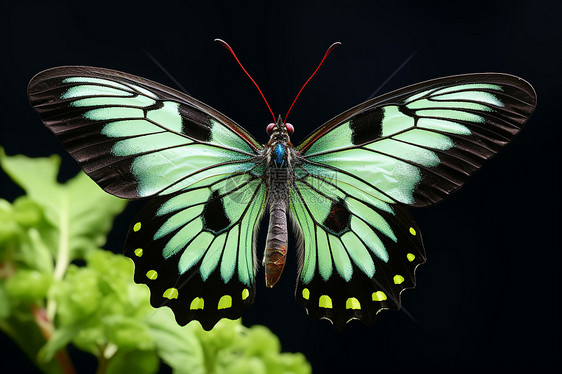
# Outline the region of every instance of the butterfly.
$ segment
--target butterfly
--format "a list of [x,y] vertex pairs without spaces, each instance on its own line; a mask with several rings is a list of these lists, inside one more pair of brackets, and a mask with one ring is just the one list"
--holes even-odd
[[288,217],[298,238],[299,271],[295,297],[313,319],[328,319],[339,329],[355,318],[372,325],[379,310],[400,308],[400,292],[415,285],[415,269],[427,259],[420,231],[406,206],[422,207],[434,204],[458,189],[483,163],[513,139],[536,107],[536,95],[532,86],[521,78],[499,73],[468,74],[439,78],[403,88],[359,104],[325,123],[294,148],[289,138],[294,128],[279,116],[267,128],[270,140],[261,145],[248,132],[220,112],[186,94],[147,79],[122,72],[98,67],[69,66],[51,68],[36,75],[29,84],[28,97],[43,121],[88,174],[106,192],[125,199],[150,198],[130,226],[124,252],[135,263],[135,281],[149,286],[152,306],[170,306],[180,326],[197,319],[207,331],[223,318],[237,319],[255,300],[257,261],[256,246],[257,229],[266,209],[270,217],[263,261],[267,286],[272,287],[281,276],[288,249]]

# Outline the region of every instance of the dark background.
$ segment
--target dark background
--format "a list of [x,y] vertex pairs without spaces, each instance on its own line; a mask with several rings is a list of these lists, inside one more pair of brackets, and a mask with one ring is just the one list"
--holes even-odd
[[[27,103],[26,84],[35,73],[53,66],[75,64],[109,67],[142,76],[178,88],[148,56],[147,51],[193,96],[226,114],[254,134],[259,141],[266,142],[265,126],[272,120],[258,93],[225,50],[212,40],[218,36],[228,41],[264,91],[276,115],[285,113],[296,93],[332,42],[340,41],[344,44],[335,50],[294,107],[289,120],[295,125],[294,144],[328,119],[361,102],[384,83],[412,55],[411,60],[380,89],[380,93],[432,78],[459,73],[495,71],[519,75],[533,84],[538,94],[538,108],[518,137],[446,202],[413,212],[423,233],[429,261],[418,269],[417,288],[403,293],[403,305],[413,318],[402,312],[382,312],[372,328],[354,321],[339,333],[326,321],[311,321],[293,298],[296,273],[294,252],[279,284],[272,291],[264,287],[263,271],[258,272],[256,303],[243,315],[245,325],[264,324],[279,336],[284,351],[302,351],[311,362],[315,373],[516,372],[553,372],[558,366],[560,351],[560,169],[562,35],[560,2],[514,1],[474,1],[456,2],[424,1],[381,2],[373,1],[294,1],[246,3],[233,1],[184,2],[174,1],[131,2],[31,1],[0,2],[0,144],[9,153],[43,157],[56,152],[63,157],[62,181],[79,169]],[[22,373],[35,370],[13,344],[2,335],[0,355],[3,369],[7,363]],[[106,248],[119,253],[130,220],[141,205],[134,203],[117,220]],[[12,200],[20,191],[0,173],[0,196]],[[86,355],[75,356],[80,372],[95,373],[95,362]],[[258,255],[264,242],[262,229]]]

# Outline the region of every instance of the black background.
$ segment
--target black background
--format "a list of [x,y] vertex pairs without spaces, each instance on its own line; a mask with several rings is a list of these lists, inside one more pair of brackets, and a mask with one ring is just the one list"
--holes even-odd
[[[519,136],[454,195],[436,206],[412,211],[423,233],[429,261],[418,269],[417,288],[403,293],[403,305],[413,318],[402,312],[382,312],[372,328],[354,321],[339,333],[326,321],[310,321],[293,296],[296,273],[294,252],[279,284],[272,291],[264,287],[263,270],[258,273],[256,303],[243,315],[245,325],[264,324],[279,336],[284,350],[304,352],[316,373],[517,372],[552,372],[559,366],[560,342],[560,168],[562,35],[560,2],[512,1],[467,1],[463,2],[417,1],[392,2],[388,1],[204,2],[154,1],[150,2],[2,1],[0,21],[0,144],[9,153],[43,157],[56,152],[63,156],[62,181],[79,169],[28,104],[25,86],[34,74],[52,66],[76,64],[109,67],[142,76],[178,88],[148,56],[147,51],[193,96],[226,114],[254,134],[261,143],[266,141],[265,127],[272,119],[257,92],[227,52],[212,40],[217,37],[227,40],[264,91],[276,115],[285,113],[296,93],[332,42],[341,41],[343,45],[336,49],[300,98],[289,118],[296,130],[292,140],[295,144],[328,119],[361,102],[379,88],[381,93],[431,78],[459,73],[497,71],[519,75],[533,84],[538,94],[538,108]],[[31,372],[35,369],[6,337],[1,336],[1,370]],[[118,218],[105,248],[120,253],[130,218],[141,205],[134,203]],[[95,360],[73,350],[80,373],[95,373]],[[0,196],[12,200],[20,191],[0,173]],[[413,54],[413,58],[380,89],[381,85]],[[260,258],[264,239],[262,230],[257,251]]]

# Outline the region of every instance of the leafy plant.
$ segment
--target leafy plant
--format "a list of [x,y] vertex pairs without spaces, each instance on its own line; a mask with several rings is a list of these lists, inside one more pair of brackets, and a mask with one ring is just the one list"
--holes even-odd
[[[170,310],[163,308],[156,310],[150,306],[148,288],[133,283],[133,265],[130,260],[102,249],[114,217],[122,211],[126,202],[105,193],[82,172],[64,184],[56,182],[61,159],[55,157],[32,159],[22,156],[6,156],[0,147],[0,166],[27,193],[12,202],[0,199],[0,329],[14,340],[32,361],[45,373],[75,373],[71,359],[66,350],[68,343],[98,358],[97,373],[157,373],[161,360],[171,367],[174,373],[239,373],[243,374],[280,373],[310,373],[310,366],[302,354],[281,353],[278,339],[264,326],[245,327],[238,321],[223,320],[209,333],[194,322],[182,327],[177,325]],[[78,266],[75,260],[82,260],[83,266]]]

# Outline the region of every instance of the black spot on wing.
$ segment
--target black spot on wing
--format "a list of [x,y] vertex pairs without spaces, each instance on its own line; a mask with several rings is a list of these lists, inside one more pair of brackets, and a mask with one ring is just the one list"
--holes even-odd
[[349,228],[351,216],[348,209],[343,201],[336,201],[331,204],[330,212],[322,224],[329,229],[333,233],[337,235],[341,234],[347,231]]
[[359,145],[374,141],[381,136],[382,128],[381,124],[384,116],[382,108],[378,107],[364,112],[352,118],[349,125],[352,132],[352,138],[351,140],[354,145]]
[[224,230],[230,226],[231,222],[226,214],[222,198],[219,198],[218,191],[214,191],[212,195],[206,205],[204,209],[203,216],[204,228],[216,234],[217,234]]
[[212,131],[212,125],[208,116],[200,111],[196,111],[185,105],[180,104],[178,109],[182,119],[182,132],[193,139],[206,142],[211,140],[212,136],[211,129]]

